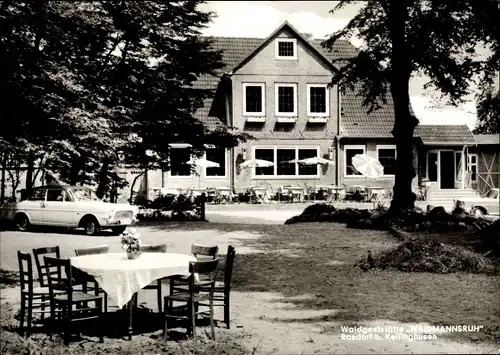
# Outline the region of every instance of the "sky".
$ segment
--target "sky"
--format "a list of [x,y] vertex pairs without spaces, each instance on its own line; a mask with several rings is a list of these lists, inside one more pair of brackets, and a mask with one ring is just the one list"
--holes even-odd
[[[205,30],[203,34],[213,36],[266,38],[286,20],[301,33],[312,33],[314,38],[321,39],[346,25],[356,14],[363,5],[361,1],[349,6],[334,14],[328,13],[336,5],[336,1],[210,1],[200,6],[201,10],[214,12],[218,15]],[[429,89],[424,90],[423,86],[429,79],[424,77],[414,77],[410,83],[410,97],[413,108],[421,124],[467,124],[471,129],[475,127],[476,117],[476,109],[473,97],[469,97],[465,104],[458,107],[448,106],[441,100],[436,92]],[[361,46],[360,41],[352,38],[351,42],[356,46]]]

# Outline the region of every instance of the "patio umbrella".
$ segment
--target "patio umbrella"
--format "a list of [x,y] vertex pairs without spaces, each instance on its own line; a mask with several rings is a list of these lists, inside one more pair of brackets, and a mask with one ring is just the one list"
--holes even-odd
[[364,154],[356,154],[352,159],[352,163],[355,169],[362,175],[366,177],[373,178],[378,178],[384,174],[384,168],[378,160],[368,155]]
[[320,164],[323,165],[330,164],[334,164],[334,162],[330,160],[324,158],[318,157],[310,157],[312,158],[307,158],[296,161],[300,164],[309,165],[316,165]]
[[267,167],[274,166],[274,163],[270,161],[259,159],[251,159],[239,164],[240,168],[246,168],[263,167]]
[[192,159],[185,163],[187,164],[194,165],[198,167],[205,168],[216,167],[220,167],[220,164],[212,161],[210,161],[204,158],[199,158],[201,159]]

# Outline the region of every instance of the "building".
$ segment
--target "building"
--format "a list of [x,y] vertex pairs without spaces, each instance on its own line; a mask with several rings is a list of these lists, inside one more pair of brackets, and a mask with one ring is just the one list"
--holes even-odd
[[[190,158],[189,145],[181,143],[172,144],[171,171],[148,171],[147,185],[151,188],[229,187],[235,189],[250,186],[265,185],[275,190],[282,185],[358,185],[368,183],[352,168],[352,157],[360,152],[374,156],[384,165],[386,175],[371,184],[393,186],[396,151],[391,131],[394,124],[394,108],[390,97],[380,110],[367,114],[367,108],[362,106],[362,99],[352,91],[342,94],[336,86],[328,86],[333,76],[338,75],[340,63],[332,64],[332,60],[355,56],[358,50],[348,42],[339,40],[330,53],[321,47],[321,40],[315,40],[298,32],[286,21],[266,39],[214,37],[212,47],[222,52],[225,66],[217,76],[203,76],[197,81],[196,86],[213,90],[214,94],[195,115],[211,129],[224,124],[251,134],[256,139],[229,150],[207,147],[206,158],[220,164],[219,168],[198,169],[196,175],[186,163]],[[416,176],[413,182],[415,188],[424,177],[430,180],[432,190],[467,188],[466,180],[467,172],[466,156],[467,148],[476,144],[474,138],[467,126],[419,125],[416,130],[414,140]],[[335,163],[327,166],[304,166],[289,161],[315,156],[330,159]],[[271,161],[275,166],[240,169],[239,164],[253,158]]]
[[466,181],[467,187],[470,187],[479,191],[483,194],[492,188],[500,188],[500,176],[499,172],[500,162],[500,138],[498,134],[487,134],[485,135],[475,135],[474,137],[477,145],[469,149],[467,157],[467,172]]

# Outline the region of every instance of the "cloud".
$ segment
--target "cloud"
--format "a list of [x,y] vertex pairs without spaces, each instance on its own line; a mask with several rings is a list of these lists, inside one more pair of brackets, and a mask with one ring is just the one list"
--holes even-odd
[[280,11],[264,3],[236,2],[213,2],[200,6],[200,9],[213,11],[217,13],[217,17],[213,19],[213,23],[204,31],[203,35],[238,37],[251,37],[266,38],[278,27],[286,20],[301,33],[310,33],[316,38],[323,38],[346,25],[349,19],[335,19],[331,17],[323,17],[313,12],[302,11],[298,12],[288,13]]
[[431,99],[420,95],[414,95],[409,97],[414,111],[421,124],[464,124],[468,125],[470,129],[474,128],[476,121],[476,109],[474,101],[469,101],[458,107],[448,106],[444,106],[437,108],[434,106]]

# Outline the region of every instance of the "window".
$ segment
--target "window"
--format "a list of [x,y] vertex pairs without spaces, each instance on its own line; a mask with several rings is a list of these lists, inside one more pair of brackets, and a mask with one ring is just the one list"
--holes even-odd
[[[318,165],[310,165],[298,164],[298,171],[299,175],[317,175],[318,173]],[[299,149],[298,152],[298,159],[301,160],[303,159],[316,157],[318,154],[318,150],[316,149]]]
[[35,189],[32,194],[29,198],[28,200],[33,201],[45,201],[46,189]]
[[53,201],[60,202],[64,201],[64,199],[65,191],[61,189],[49,189],[47,192],[47,201]]
[[261,116],[265,115],[265,83],[243,83],[244,107],[243,115],[250,115]]
[[170,176],[191,176],[191,165],[185,163],[191,159],[191,154],[190,149],[182,148],[171,148],[170,151]]
[[276,59],[287,60],[296,60],[297,58],[297,53],[296,46],[297,42],[296,39],[277,39],[276,42]]
[[329,92],[326,84],[307,84],[307,112],[308,116],[329,116]]
[[276,175],[295,175],[295,167],[296,163],[291,163],[288,161],[296,159],[296,149],[277,149],[277,164]]
[[468,168],[469,169],[467,169],[470,174],[471,182],[476,182],[477,180],[477,154],[470,154],[467,156],[468,160],[468,165],[467,163]]
[[353,145],[349,146],[345,146],[344,149],[344,158],[345,156],[344,163],[345,167],[344,168],[344,175],[347,176],[353,176],[360,175],[362,174],[358,173],[352,164],[352,159],[355,155],[360,154],[364,154],[365,152],[365,146],[363,145]]
[[222,177],[226,176],[226,148],[213,148],[206,150],[206,159],[210,161],[218,163],[221,166],[215,167],[206,168],[206,177]]
[[319,148],[279,147],[265,148],[255,148],[254,153],[255,159],[261,159],[273,162],[274,166],[262,168],[255,168],[255,176],[261,176],[287,178],[308,177],[317,177],[319,173],[318,165],[303,165],[289,161],[297,160],[319,156]]
[[276,105],[276,116],[297,116],[297,84],[276,84],[275,88],[276,94],[276,99],[275,97]]
[[396,157],[396,147],[391,145],[385,146],[380,144],[377,148],[377,158],[381,164],[384,168],[384,175],[395,175]]
[[[255,159],[267,160],[268,161],[274,162],[274,149],[255,149]],[[269,166],[271,167],[256,167],[255,170],[255,175],[264,175],[268,176],[270,175],[274,175],[274,166]]]

